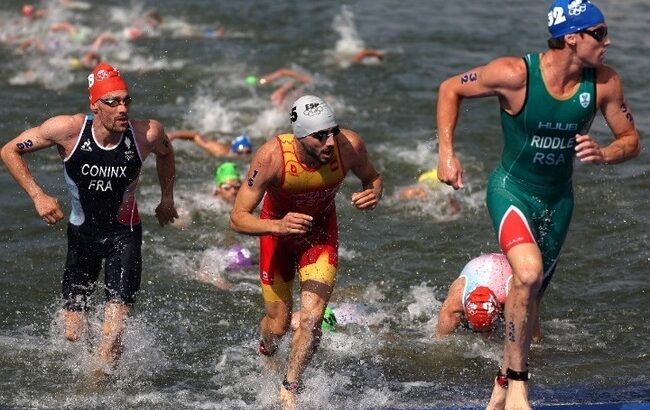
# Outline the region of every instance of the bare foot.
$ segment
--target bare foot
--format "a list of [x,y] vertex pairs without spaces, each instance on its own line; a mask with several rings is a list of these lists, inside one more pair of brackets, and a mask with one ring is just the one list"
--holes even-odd
[[532,409],[528,401],[528,383],[523,381],[519,381],[509,380],[509,383],[506,396],[506,404],[505,409],[510,410],[532,410]]
[[68,341],[75,342],[84,334],[87,328],[87,319],[85,313],[76,311],[64,310],[63,316],[64,326],[64,333],[65,337]]
[[280,407],[284,410],[294,410],[296,407],[297,398],[295,394],[289,391],[281,385],[279,395]]
[[503,410],[505,407],[506,396],[507,390],[506,388],[502,387],[495,382],[491,397],[489,402],[486,408],[488,410]]

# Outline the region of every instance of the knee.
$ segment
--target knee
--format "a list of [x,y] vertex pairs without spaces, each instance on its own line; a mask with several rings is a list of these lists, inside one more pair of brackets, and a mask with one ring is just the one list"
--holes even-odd
[[319,314],[313,311],[309,311],[305,312],[301,312],[300,318],[299,327],[302,331],[311,333],[316,336],[320,336],[320,328],[322,320],[322,314],[323,313]]
[[531,295],[536,295],[541,288],[543,280],[543,267],[541,263],[531,263],[527,264],[517,271],[513,273],[512,285],[514,289],[528,293]]
[[272,334],[280,337],[287,333],[289,329],[290,325],[290,320],[286,317],[283,316],[271,318],[267,316],[268,324],[268,328]]

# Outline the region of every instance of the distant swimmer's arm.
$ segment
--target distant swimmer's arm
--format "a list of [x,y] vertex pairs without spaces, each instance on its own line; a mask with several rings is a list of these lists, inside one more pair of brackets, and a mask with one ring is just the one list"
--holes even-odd
[[171,131],[167,133],[169,139],[173,141],[175,139],[193,140],[196,136],[201,134],[197,131],[195,130],[178,130],[176,131]]
[[58,203],[57,199],[46,194],[34,178],[22,156],[26,154],[56,145],[65,153],[66,140],[71,138],[80,131],[81,123],[75,116],[58,116],[49,119],[39,126],[25,131],[15,138],[4,145],[0,153],[3,161],[8,170],[17,183],[30,197],[33,201],[37,212],[42,219],[48,223],[52,224],[63,218],[63,213]]
[[281,68],[273,72],[263,76],[260,80],[260,84],[271,83],[283,77],[288,77],[300,82],[305,83],[311,82],[313,80],[310,76],[299,73],[297,71],[286,68]]
[[174,131],[168,133],[170,140],[178,139],[189,140],[202,149],[215,157],[220,157],[228,155],[230,151],[229,146],[220,142],[211,140],[206,140],[197,130],[180,130]]
[[442,305],[439,313],[434,336],[437,338],[442,338],[451,334],[457,329],[460,324],[463,313],[462,302],[462,293],[465,279],[457,278],[450,287],[447,297]]
[[257,236],[270,234],[277,235],[302,234],[310,230],[313,218],[308,215],[289,211],[282,219],[261,219],[252,213],[261,201],[267,189],[281,180],[282,164],[283,160],[277,140],[274,139],[265,143],[254,155],[245,181],[238,193],[230,217],[230,225],[233,230],[240,233]]

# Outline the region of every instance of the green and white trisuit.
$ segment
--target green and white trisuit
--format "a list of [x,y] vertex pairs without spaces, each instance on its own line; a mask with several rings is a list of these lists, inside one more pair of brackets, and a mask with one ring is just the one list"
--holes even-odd
[[576,134],[588,132],[596,110],[595,68],[584,68],[580,82],[570,97],[561,100],[549,94],[540,69],[540,54],[529,54],[524,57],[527,69],[526,97],[522,109],[515,115],[511,115],[502,110],[501,115],[504,144],[501,162],[489,178],[487,190],[487,206],[502,250],[505,254],[516,245],[524,243],[536,243],[542,252],[544,269],[544,281],[542,292],[546,287],[554,271],[558,257],[569,227],[573,208],[572,178],[575,154]]

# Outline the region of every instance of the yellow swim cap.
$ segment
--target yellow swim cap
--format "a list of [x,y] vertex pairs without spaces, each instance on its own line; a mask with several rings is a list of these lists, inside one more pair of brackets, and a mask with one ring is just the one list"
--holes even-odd
[[422,173],[419,177],[417,181],[426,185],[430,188],[433,188],[440,184],[440,181],[438,180],[437,171],[436,169],[432,169],[432,170]]
[[72,70],[77,70],[82,68],[82,65],[80,59],[76,58],[71,58],[69,62],[71,71]]

